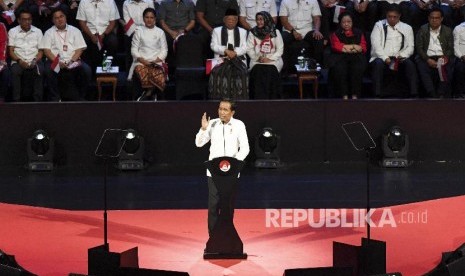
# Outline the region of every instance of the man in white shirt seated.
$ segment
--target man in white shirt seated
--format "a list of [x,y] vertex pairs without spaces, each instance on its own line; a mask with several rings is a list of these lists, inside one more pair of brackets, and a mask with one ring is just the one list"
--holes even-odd
[[239,7],[240,11],[239,18],[239,22],[242,28],[243,28],[247,31],[256,26],[256,15],[258,12],[265,11],[269,13],[273,18],[274,23],[277,24],[277,8],[275,0],[239,0]]
[[323,35],[320,31],[321,23],[321,13],[318,2],[315,0],[282,0],[280,8],[280,19],[283,27],[282,36],[284,44],[284,49],[283,62],[284,60],[283,74],[295,72],[295,66],[300,49],[293,49],[291,44],[297,41],[305,41],[310,45],[305,51],[305,55],[315,59],[322,64],[324,41]]
[[407,24],[400,21],[401,15],[399,7],[394,3],[388,7],[385,20],[378,21],[375,25],[371,34],[371,45],[372,43],[370,64],[372,67],[372,75],[374,95],[378,97],[386,96],[382,94],[383,80],[387,73],[390,71],[402,78],[406,78],[409,88],[409,93],[411,97],[416,97],[418,94],[416,66],[410,58],[413,54],[414,50],[414,37],[412,28]]
[[82,0],[79,5],[76,18],[83,33],[85,41],[87,45],[87,50],[85,53],[84,58],[89,64],[94,71],[97,66],[102,60],[102,54],[105,49],[109,56],[115,56],[118,48],[118,40],[116,34],[114,33],[117,20],[121,18],[114,0]]
[[225,14],[224,21],[224,26],[215,28],[212,33],[211,48],[214,53],[215,59],[223,61],[222,63],[214,67],[211,72],[209,82],[209,99],[215,99],[227,98],[238,99],[249,99],[248,84],[248,73],[245,54],[247,50],[247,31],[237,26],[238,20],[238,12],[234,9],[228,9]]
[[454,43],[454,53],[456,58],[455,71],[455,95],[453,95],[457,97],[464,98],[465,96],[465,77],[464,79],[465,73],[465,22],[464,22],[455,27],[453,31]]
[[27,10],[21,10],[18,17],[19,25],[11,29],[8,33],[8,43],[9,53],[11,60],[11,71],[13,91],[12,92],[12,101],[28,100],[42,101],[43,95],[43,73],[44,69],[42,61],[43,52],[38,48],[43,35],[41,30],[32,25],[32,14]]
[[91,79],[91,70],[89,66],[81,60],[81,55],[87,46],[80,30],[73,26],[67,24],[67,20],[65,11],[61,9],[55,9],[51,14],[54,26],[47,30],[40,44],[40,46],[48,60],[45,66],[45,74],[49,90],[49,100],[53,101],[66,100],[76,101],[81,100],[85,100],[88,86]]

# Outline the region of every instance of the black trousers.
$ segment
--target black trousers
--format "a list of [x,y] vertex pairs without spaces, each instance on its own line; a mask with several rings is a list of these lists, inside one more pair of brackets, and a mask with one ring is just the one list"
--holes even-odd
[[44,65],[40,60],[38,63],[37,61],[37,66],[30,69],[24,69],[17,63],[12,64],[10,68],[11,72],[12,82],[12,101],[29,100],[38,101],[42,101],[43,95],[43,81]]
[[334,84],[335,94],[339,96],[346,96],[350,94],[359,97],[361,96],[362,82],[363,75],[365,71],[366,65],[366,60],[364,54],[338,54],[337,59],[333,66],[330,67],[330,71],[331,79]]

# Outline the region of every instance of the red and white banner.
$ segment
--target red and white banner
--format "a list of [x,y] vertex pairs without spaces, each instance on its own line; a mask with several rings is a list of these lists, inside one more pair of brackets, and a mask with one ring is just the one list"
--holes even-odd
[[447,73],[446,68],[447,60],[444,58],[439,58],[437,62],[437,68],[439,75],[441,83],[442,82],[447,82]]
[[126,23],[124,27],[125,35],[129,37],[133,34],[136,28],[136,26],[133,19],[131,17],[127,23]]
[[391,59],[391,61],[389,65],[389,69],[394,71],[398,71],[399,65],[399,60],[398,58],[395,58]]
[[60,58],[59,55],[57,55],[51,64],[51,66],[50,66],[52,70],[58,74],[60,70],[60,67],[59,62]]
[[213,59],[207,59],[206,62],[206,75],[208,76],[211,72],[212,69],[217,66],[223,63],[223,59],[219,58],[215,58]]
[[10,25],[15,22],[16,18],[14,13],[15,12],[10,10],[8,11],[4,11],[2,12],[2,16],[6,21],[8,24],[9,25]]
[[344,12],[345,12],[346,8],[345,6],[336,5],[335,8],[335,10],[333,20],[334,23],[339,23],[339,19],[338,19],[340,14]]

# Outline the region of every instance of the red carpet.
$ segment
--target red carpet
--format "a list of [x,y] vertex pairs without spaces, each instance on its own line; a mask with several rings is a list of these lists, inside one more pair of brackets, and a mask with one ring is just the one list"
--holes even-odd
[[[109,241],[111,251],[117,252],[139,246],[139,267],[183,271],[188,271],[192,276],[225,275],[282,275],[285,268],[332,266],[332,240],[360,245],[360,238],[365,236],[365,227],[335,227],[311,228],[307,222],[301,222],[297,228],[270,228],[265,226],[265,210],[236,210],[235,225],[244,243],[245,252],[250,255],[246,261],[232,260],[204,261],[201,256],[207,239],[206,220],[206,210],[152,210],[148,211],[112,211],[108,212],[109,222]],[[87,249],[103,243],[103,215],[101,211],[69,211],[4,204],[0,204],[0,217],[2,224],[0,231],[0,248],[7,253],[15,256],[19,264],[30,271],[42,276],[66,275],[71,272],[87,274]],[[372,238],[387,241],[388,268],[389,272],[400,271],[405,276],[422,274],[433,268],[440,260],[441,252],[453,250],[465,242],[465,196],[397,206],[391,208],[397,228],[386,225],[380,228],[372,228]],[[419,223],[402,223],[402,219],[417,219],[417,215],[427,211],[427,220]],[[375,212],[374,221],[378,219],[383,211],[379,210]]]

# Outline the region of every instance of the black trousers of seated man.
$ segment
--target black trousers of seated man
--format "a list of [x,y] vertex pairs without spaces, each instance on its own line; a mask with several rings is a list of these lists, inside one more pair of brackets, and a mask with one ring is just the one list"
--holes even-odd
[[47,60],[45,67],[45,77],[49,88],[48,99],[50,101],[80,101],[85,100],[92,73],[90,67],[83,61],[80,66],[72,69],[61,69],[58,74],[50,68],[51,62]]
[[[410,97],[418,97],[418,79],[417,70],[414,62],[410,59],[405,59],[399,63],[399,70],[395,74],[400,75],[399,81],[403,82],[405,80],[407,81],[409,92]],[[377,58],[370,63],[371,67],[371,72],[373,84],[374,96],[379,97],[387,96],[382,94],[382,88],[385,87],[385,83],[383,84],[384,77],[389,73],[392,73],[387,64],[380,58]]]
[[[300,53],[300,49],[295,49],[292,47],[292,43],[296,42],[294,35],[287,31],[283,31],[282,36],[284,44],[284,49],[283,60],[284,64],[282,72],[284,74],[296,73],[295,65],[297,62],[297,57]],[[324,39],[315,39],[313,36],[314,31],[309,31],[303,39],[310,45],[305,50],[305,55],[310,58],[314,58],[318,63],[322,64],[324,45]]]
[[36,66],[26,69],[22,67],[17,63],[13,63],[10,68],[11,72],[12,84],[12,101],[42,101],[43,97],[43,80],[44,66],[42,62],[38,61]]

